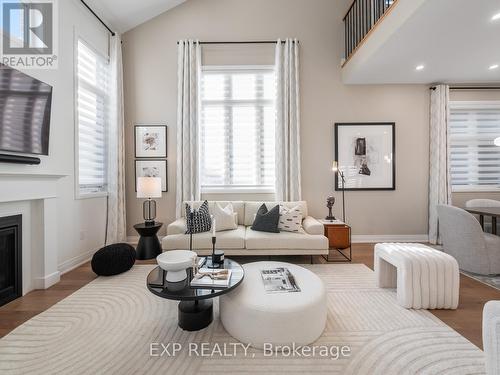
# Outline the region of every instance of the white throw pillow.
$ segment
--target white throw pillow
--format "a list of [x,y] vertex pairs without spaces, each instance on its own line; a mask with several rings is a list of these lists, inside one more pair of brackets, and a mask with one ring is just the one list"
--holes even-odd
[[280,204],[280,215],[278,227],[279,231],[285,231],[299,233],[303,233],[302,222],[303,216],[299,205],[292,208],[288,208]]
[[217,232],[221,231],[237,229],[237,214],[238,213],[234,212],[232,204],[230,202],[224,209],[216,202],[214,209],[214,217],[216,221],[216,230]]

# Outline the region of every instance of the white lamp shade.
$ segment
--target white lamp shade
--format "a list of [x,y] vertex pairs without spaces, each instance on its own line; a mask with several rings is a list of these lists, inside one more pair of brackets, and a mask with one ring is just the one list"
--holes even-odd
[[138,177],[137,182],[137,198],[160,198],[162,194],[161,181],[161,177]]

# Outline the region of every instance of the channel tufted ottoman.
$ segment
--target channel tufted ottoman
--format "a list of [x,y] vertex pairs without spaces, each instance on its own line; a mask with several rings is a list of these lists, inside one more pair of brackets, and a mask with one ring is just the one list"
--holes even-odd
[[[223,326],[231,336],[243,343],[248,344],[256,348],[263,348],[265,343],[276,345],[307,345],[319,338],[324,330],[327,316],[327,300],[325,287],[321,279],[312,272],[302,267],[288,263],[276,262],[256,262],[243,265],[245,273],[243,284],[233,291],[220,297],[220,315]],[[289,269],[301,291],[289,293],[266,293],[260,271],[267,268],[285,267]]]
[[375,245],[374,266],[376,276],[377,286],[383,288],[390,288],[397,287],[397,299],[399,304],[405,308],[422,309],[457,309],[459,299],[459,269],[457,261],[451,256],[443,252],[431,248],[422,244],[408,243],[381,243]]

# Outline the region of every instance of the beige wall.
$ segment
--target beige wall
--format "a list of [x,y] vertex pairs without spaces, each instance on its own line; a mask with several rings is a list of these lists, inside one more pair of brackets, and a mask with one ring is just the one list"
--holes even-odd
[[[134,185],[133,128],[134,123],[163,122],[168,123],[168,161],[169,191],[158,202],[160,220],[168,224],[175,218],[175,173],[176,155],[175,151],[176,97],[176,40],[187,38],[197,38],[201,40],[266,40],[288,37],[297,37],[301,44],[301,109],[302,175],[303,197],[308,203],[313,216],[322,217],[326,214],[325,199],[333,190],[333,176],[330,170],[333,154],[333,122],[396,121],[396,191],[346,192],[347,221],[352,225],[354,234],[374,235],[407,234],[427,234],[428,134],[428,89],[423,86],[346,86],[342,84],[339,64],[342,53],[342,17],[348,6],[349,0],[190,0],[182,5],[126,33],[123,37],[124,49],[127,167],[127,209],[128,235],[135,235],[131,225],[142,220],[141,202],[135,198]],[[335,214],[340,215],[341,205],[335,204]]]

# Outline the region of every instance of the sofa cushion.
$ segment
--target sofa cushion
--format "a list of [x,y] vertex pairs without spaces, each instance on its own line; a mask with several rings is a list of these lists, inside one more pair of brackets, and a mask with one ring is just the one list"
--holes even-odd
[[[209,211],[212,216],[214,213],[214,208],[216,202],[222,207],[226,207],[229,202],[233,205],[233,209],[238,215],[238,224],[243,226],[245,217],[245,204],[243,201],[208,201]],[[189,204],[195,208],[199,208],[204,201],[185,201],[182,205]],[[181,210],[182,217],[185,217],[185,213],[184,210]]]
[[252,225],[252,229],[255,231],[269,232],[274,233],[279,233],[278,225],[280,216],[280,208],[278,204],[269,211],[264,203],[263,203],[257,212],[256,216]]
[[245,234],[246,248],[250,250],[253,249],[328,249],[328,238],[322,235],[313,235],[302,233],[283,232],[277,233],[271,233],[255,231],[248,227],[246,227],[246,236]]
[[304,219],[308,215],[307,204],[305,201],[296,201],[294,202],[244,202],[244,225],[249,226],[253,225],[254,218],[259,208],[264,203],[268,209],[270,209],[277,205],[281,204],[286,207],[290,209],[298,205]]
[[[216,248],[225,249],[245,249],[245,227],[240,225],[237,229],[221,232],[217,232],[217,241]],[[162,243],[163,250],[189,249],[189,234],[172,234],[174,235],[169,235],[163,238]],[[206,232],[202,233],[193,234],[193,250],[200,249],[212,249],[212,244],[211,239],[212,235],[211,232]]]

